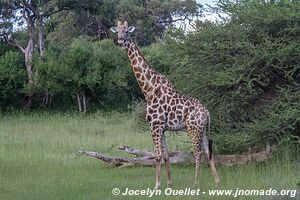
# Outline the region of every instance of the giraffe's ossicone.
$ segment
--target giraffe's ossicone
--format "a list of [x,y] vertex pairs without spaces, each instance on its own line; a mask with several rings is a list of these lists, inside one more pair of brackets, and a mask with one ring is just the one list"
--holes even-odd
[[166,130],[174,131],[175,130],[187,129],[195,151],[195,183],[197,183],[200,171],[200,165],[202,150],[202,148],[210,165],[216,185],[220,182],[210,150],[211,149],[205,134],[205,130],[210,128],[210,115],[207,109],[196,99],[179,94],[167,78],[150,66],[138,48],[130,38],[129,33],[134,31],[135,27],[132,26],[128,27],[128,21],[118,21],[117,27],[112,27],[110,31],[117,33],[118,37],[118,42],[126,51],[136,78],[141,89],[144,94],[147,104],[146,119],[149,123],[152,135],[155,150],[156,160],[156,182],[155,189],[160,189],[160,179],[161,163],[162,159],[165,161],[169,188],[172,184],[169,157],[164,134]]

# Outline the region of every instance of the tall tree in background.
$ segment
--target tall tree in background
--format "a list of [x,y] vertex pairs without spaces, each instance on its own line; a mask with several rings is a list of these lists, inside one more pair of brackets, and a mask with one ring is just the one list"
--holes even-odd
[[129,21],[137,27],[137,30],[134,36],[134,40],[141,46],[146,46],[154,42],[163,35],[167,28],[180,24],[185,24],[191,21],[196,17],[202,16],[202,6],[193,0],[182,0],[184,1],[174,0],[170,1],[164,0],[160,1],[132,0],[113,0],[109,1],[103,1],[99,7],[92,6],[80,5],[72,10],[60,13],[49,20],[47,28],[49,34],[48,38],[50,42],[65,45],[70,45],[75,38],[81,35],[88,36],[93,40],[101,40],[109,37],[110,33],[109,28],[114,25],[117,20],[121,19]]
[[[32,94],[30,90],[33,86],[34,82],[33,76],[32,61],[33,57],[34,41],[35,29],[34,31],[36,16],[26,1],[6,1],[1,3],[1,17],[2,27],[1,34],[6,42],[20,49],[20,50],[24,55],[27,74],[28,80],[28,89],[26,107],[31,109],[32,103]],[[25,24],[27,31],[27,38],[26,42],[25,47],[13,38],[12,32],[14,23],[20,23],[21,21]]]
[[[27,73],[28,82],[27,87],[26,103],[25,107],[29,109],[32,107],[33,95],[32,89],[34,85],[34,77],[33,60],[34,46],[38,43],[39,49],[39,54],[41,59],[43,59],[45,50],[45,32],[44,30],[45,20],[49,19],[49,17],[64,10],[69,10],[73,9],[77,6],[81,7],[82,5],[81,1],[75,0],[67,0],[63,1],[55,0],[13,0],[9,1],[1,1],[0,4],[0,35],[7,43],[16,47],[22,52],[24,56],[26,69]],[[25,29],[27,33],[26,39],[21,40],[19,39],[15,39],[16,33],[22,32],[22,29]],[[38,41],[36,39],[36,35],[38,35]],[[87,5],[91,5],[88,2]]]

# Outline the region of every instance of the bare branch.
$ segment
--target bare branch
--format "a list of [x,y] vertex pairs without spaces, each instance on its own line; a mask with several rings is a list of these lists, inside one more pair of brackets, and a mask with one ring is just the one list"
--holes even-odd
[[33,27],[35,19],[39,16],[39,14],[36,9],[31,5],[33,4],[30,4],[23,0],[21,4],[21,5],[23,8],[22,13],[23,17],[26,21],[27,24]]
[[154,153],[146,151],[144,151],[133,148],[123,145],[124,146],[121,146],[117,149],[122,150],[130,154],[136,155],[138,157],[151,156],[155,156]]
[[188,20],[190,23],[190,19],[188,15],[185,15],[185,16],[174,19],[173,18],[171,19],[172,18],[165,20],[160,19],[156,22],[159,23],[166,23],[171,24],[179,21],[183,21]]
[[120,166],[127,165],[125,166],[138,165],[154,165],[156,161],[155,161],[154,157],[144,157],[132,158],[114,157],[110,157],[98,152],[92,151],[86,151],[83,150],[79,151],[80,156],[81,155],[84,155],[96,158],[101,160],[109,164],[109,165]]
[[33,7],[31,3],[28,3],[23,1],[24,6],[28,8],[29,8],[29,10],[33,12],[37,17],[39,14],[36,9],[36,8]]
[[17,43],[11,36],[5,35],[4,34],[4,38],[5,42],[6,42],[10,45],[14,46],[18,48],[23,52],[21,53],[25,53],[25,49],[19,44],[17,44]]
[[58,13],[62,11],[68,10],[72,10],[72,8],[66,7],[62,7],[62,8],[55,10],[50,12],[50,11],[42,15],[44,17],[48,17],[54,14]]

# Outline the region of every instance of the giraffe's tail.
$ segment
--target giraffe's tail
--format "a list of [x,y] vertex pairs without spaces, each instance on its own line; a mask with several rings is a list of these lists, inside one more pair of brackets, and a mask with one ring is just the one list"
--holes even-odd
[[210,130],[211,126],[210,128],[211,123],[210,116],[209,112],[207,112],[207,117],[205,129],[202,139],[202,146],[206,155],[207,159],[210,160],[212,159],[212,148],[213,142],[210,135]]
[[208,112],[207,117],[207,125],[208,139],[209,137],[208,141],[208,145],[209,153],[208,159],[211,160],[212,156],[212,149],[213,141],[210,136],[210,130],[211,122],[210,115]]
[[212,148],[213,140],[211,139],[208,140],[209,144],[209,160],[213,159],[212,158]]

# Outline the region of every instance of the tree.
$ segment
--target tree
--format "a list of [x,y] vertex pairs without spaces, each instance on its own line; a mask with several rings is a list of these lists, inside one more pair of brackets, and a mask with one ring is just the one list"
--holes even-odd
[[[32,91],[34,84],[34,72],[32,63],[33,59],[34,47],[36,43],[36,35],[38,35],[38,41],[40,58],[43,59],[44,54],[45,50],[45,37],[44,26],[45,20],[49,18],[52,15],[60,12],[64,10],[72,9],[77,6],[83,4],[79,1],[75,0],[71,1],[45,0],[13,0],[9,1],[1,1],[0,14],[2,20],[0,22],[0,36],[9,44],[18,48],[24,55],[25,63],[27,74],[28,79],[27,90],[28,90],[26,107],[30,109],[32,105],[33,95]],[[16,32],[13,27],[15,25],[25,28],[27,32],[27,36],[22,46],[22,41],[17,41],[14,36]],[[21,14],[21,17],[18,15]],[[38,28],[38,31],[35,29]]]
[[[130,68],[127,63],[127,57],[121,49],[114,45],[111,40],[103,40],[99,42],[91,42],[83,38],[78,38],[73,42],[69,48],[63,49],[49,49],[45,55],[45,59],[42,63],[37,59],[36,66],[39,71],[38,79],[38,83],[35,87],[37,91],[42,91],[46,89],[51,100],[58,95],[67,94],[73,96],[79,111],[86,113],[92,101],[98,101],[101,96],[101,93],[108,93],[116,87],[126,88],[127,84],[126,78],[129,73]],[[44,103],[48,100],[45,98]]]
[[[64,49],[56,48],[58,47],[49,46],[43,57],[43,59],[39,59],[38,56],[35,56],[34,63],[35,67],[39,74],[36,77],[36,83],[34,87],[34,92],[38,94],[42,94],[41,106],[46,107],[51,107],[53,100],[56,95],[61,95],[65,93],[68,95],[68,91],[64,84],[65,78],[67,73],[61,65],[61,62],[59,62],[60,56]],[[66,102],[66,99],[62,100]],[[67,105],[62,105],[65,106]]]
[[[28,81],[28,91],[26,107],[31,109],[32,103],[32,94],[30,90],[33,86],[34,82],[32,64],[32,58],[34,46],[34,36],[35,32],[34,31],[36,16],[30,7],[31,4],[28,4],[28,2],[22,1],[6,1],[2,3],[0,12],[2,16],[2,28],[1,33],[7,43],[12,45],[18,48],[23,53],[25,60],[25,64],[27,73]],[[19,17],[17,17],[18,10],[21,12],[22,18],[25,22],[27,31],[28,38],[27,39],[26,46],[24,47],[13,39],[12,33],[6,33],[13,30],[13,23],[19,22]]]
[[180,23],[186,23],[187,21],[191,21],[202,14],[201,5],[193,0],[178,1],[180,0],[165,1],[167,0],[159,1],[120,0],[114,0],[112,1],[102,1],[100,6],[96,7],[80,6],[71,11],[63,12],[50,19],[48,28],[49,34],[49,41],[59,44],[70,44],[73,38],[80,36],[87,36],[94,40],[98,40],[107,39],[110,35],[109,27],[115,26],[116,21],[119,19],[125,19],[137,27],[137,31],[133,37],[140,46],[146,46],[158,40],[168,28],[178,25]]

